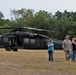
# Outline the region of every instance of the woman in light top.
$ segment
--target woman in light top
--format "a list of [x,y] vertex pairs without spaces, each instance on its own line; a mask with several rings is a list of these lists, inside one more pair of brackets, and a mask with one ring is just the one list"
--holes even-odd
[[54,60],[53,56],[54,52],[54,43],[52,42],[52,38],[50,38],[49,41],[48,45],[48,49],[49,61],[53,61]]

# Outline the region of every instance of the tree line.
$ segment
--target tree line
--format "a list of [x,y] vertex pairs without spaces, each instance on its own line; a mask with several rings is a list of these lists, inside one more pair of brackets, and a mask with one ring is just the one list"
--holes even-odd
[[[65,12],[61,12],[59,11],[55,12],[54,16],[53,14],[43,10],[41,10],[37,12],[36,13],[33,9],[29,9],[23,8],[19,10],[14,10],[16,9],[9,11],[11,12],[10,17],[11,17],[10,21],[9,19],[4,19],[4,16],[2,12],[0,12],[0,27],[20,27],[18,26],[27,27],[33,27],[37,28],[44,29],[52,31],[50,34],[48,31],[48,35],[48,36],[52,37],[56,39],[64,39],[64,38],[67,34],[71,36],[71,38],[74,37],[76,37],[76,12],[69,12],[66,10],[63,11]],[[4,30],[1,31],[0,29],[0,33],[7,32]],[[43,33],[46,35],[47,33]]]

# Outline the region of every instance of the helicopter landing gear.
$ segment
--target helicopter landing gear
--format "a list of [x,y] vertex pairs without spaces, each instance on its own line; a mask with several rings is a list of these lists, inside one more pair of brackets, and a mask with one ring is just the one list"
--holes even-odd
[[[6,47],[5,50],[7,51],[11,51],[11,49],[10,47]],[[19,50],[17,48],[13,48],[12,50],[16,52]]]
[[17,52],[18,50],[19,49],[15,48],[12,50]]
[[10,51],[10,47],[7,47],[6,49],[5,47],[6,51]]

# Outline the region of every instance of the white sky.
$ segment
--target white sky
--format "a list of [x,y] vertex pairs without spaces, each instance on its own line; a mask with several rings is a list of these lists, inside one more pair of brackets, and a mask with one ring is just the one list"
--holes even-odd
[[34,9],[35,11],[36,12],[40,10],[44,10],[54,14],[57,10],[61,11],[62,12],[65,10],[70,11],[74,11],[75,13],[76,9],[76,0],[0,0],[0,10],[4,15],[5,18],[10,18],[10,14],[9,16],[10,12],[11,14],[10,9],[14,10],[12,9],[16,9],[16,10],[24,8],[29,9]]

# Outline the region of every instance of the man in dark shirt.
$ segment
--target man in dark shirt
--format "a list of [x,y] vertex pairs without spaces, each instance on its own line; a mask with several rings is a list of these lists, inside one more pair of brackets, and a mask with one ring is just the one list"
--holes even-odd
[[73,38],[72,41],[73,51],[72,49],[73,52],[72,57],[72,61],[75,61],[76,55],[76,38]]

